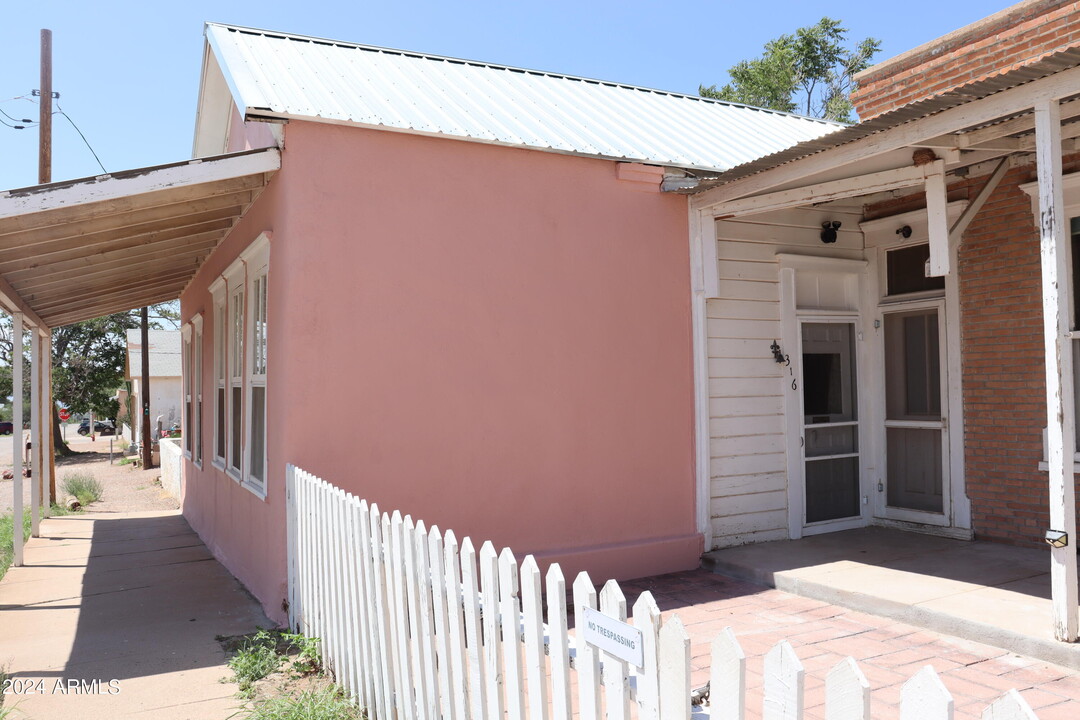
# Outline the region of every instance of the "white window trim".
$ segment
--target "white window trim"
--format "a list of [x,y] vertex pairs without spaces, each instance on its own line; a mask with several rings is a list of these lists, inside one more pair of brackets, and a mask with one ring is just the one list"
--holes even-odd
[[191,346],[194,353],[192,362],[193,374],[193,406],[194,416],[192,425],[193,429],[191,443],[193,464],[201,470],[203,466],[203,440],[204,436],[203,385],[204,378],[203,367],[203,316],[201,312],[193,316],[191,320],[193,339]]
[[[236,348],[234,342],[235,334],[234,315],[238,297],[242,302],[245,296],[245,268],[242,258],[237,258],[223,273],[226,289],[225,340],[225,454],[224,458],[226,474],[239,483],[243,481],[243,414],[238,418],[241,425],[239,436],[241,446],[238,450],[233,447],[233,426],[235,409],[232,397],[234,389],[239,389],[241,398],[245,397],[245,388],[243,367],[245,347]],[[234,451],[238,460],[239,467],[232,465]],[[242,313],[240,318],[242,325],[244,317]],[[242,326],[240,336],[245,334]]]
[[246,306],[244,310],[245,327],[244,396],[244,426],[242,434],[244,446],[243,459],[243,486],[265,500],[268,471],[268,445],[266,438],[268,412],[265,393],[263,408],[263,434],[262,479],[256,479],[251,474],[252,428],[253,386],[267,387],[267,375],[265,371],[257,376],[254,372],[255,352],[255,339],[256,281],[260,278],[268,279],[268,271],[270,248],[270,238],[268,233],[263,233],[239,256],[247,268],[247,279],[245,292]]
[[193,367],[191,363],[192,355],[192,327],[189,321],[181,326],[182,345],[181,349],[182,377],[181,428],[182,448],[182,454],[186,459],[190,460],[194,457],[191,450],[193,433],[189,433],[188,427],[189,419],[189,409],[192,405],[192,388],[193,380],[192,371]]
[[224,393],[217,392],[226,388],[224,381],[227,376],[225,365],[227,361],[227,336],[226,327],[227,319],[226,282],[224,277],[219,277],[208,287],[212,296],[214,325],[213,366],[213,400],[212,404],[213,418],[211,425],[212,429],[212,466],[224,472],[226,464],[226,443],[219,443],[219,420],[223,415],[221,408]]

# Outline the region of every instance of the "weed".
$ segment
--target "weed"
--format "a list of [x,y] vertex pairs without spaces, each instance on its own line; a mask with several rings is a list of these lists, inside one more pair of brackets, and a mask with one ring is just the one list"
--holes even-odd
[[135,464],[135,459],[131,457],[123,457],[118,461],[118,465],[122,466],[131,464]]
[[68,473],[62,480],[62,487],[65,492],[76,497],[80,504],[85,507],[102,498],[103,486],[90,473]]
[[[0,515],[0,579],[4,576],[14,560],[14,514]],[[25,509],[23,516],[23,538],[30,538],[31,524],[31,516],[30,509]]]
[[360,720],[365,717],[362,711],[353,705],[338,686],[331,686],[323,689],[306,691],[295,697],[279,696],[255,703],[241,710],[242,716],[246,720]]
[[[253,693],[253,683],[280,669],[285,661],[289,659],[289,670],[298,677],[321,672],[321,657],[319,651],[319,639],[309,638],[301,634],[260,628],[256,633],[242,638],[234,645],[233,654],[228,663],[228,667],[233,670],[236,682],[240,685],[240,696],[250,697]],[[225,642],[228,650],[229,639],[219,638]]]

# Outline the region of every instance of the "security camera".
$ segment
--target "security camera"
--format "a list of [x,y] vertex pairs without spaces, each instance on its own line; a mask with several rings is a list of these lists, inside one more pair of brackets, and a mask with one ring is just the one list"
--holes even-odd
[[826,244],[836,243],[838,235],[837,231],[841,226],[841,221],[827,221],[821,224],[823,229],[820,236],[821,241]]

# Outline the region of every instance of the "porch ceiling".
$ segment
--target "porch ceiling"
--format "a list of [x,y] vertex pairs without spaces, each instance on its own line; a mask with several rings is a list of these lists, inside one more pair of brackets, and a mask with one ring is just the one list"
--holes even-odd
[[280,165],[280,153],[271,148],[0,192],[0,305],[10,312],[23,312],[32,325],[55,327],[176,298],[208,256],[256,198]]

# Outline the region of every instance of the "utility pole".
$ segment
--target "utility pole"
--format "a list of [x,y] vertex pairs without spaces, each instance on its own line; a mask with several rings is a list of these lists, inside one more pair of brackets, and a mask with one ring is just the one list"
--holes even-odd
[[39,163],[38,180],[39,184],[51,183],[52,133],[52,34],[50,29],[41,29],[41,50],[39,120]]
[[[52,33],[50,29],[42,29],[40,33],[39,165],[38,172],[38,184],[51,183],[52,137]],[[39,451],[47,458],[49,485],[49,504],[57,502],[56,489],[54,419],[56,415],[55,403],[53,398],[51,376],[52,372],[51,331],[40,361],[44,363],[47,389],[46,398],[50,431],[41,433],[42,438],[49,438]],[[35,474],[42,475],[38,472],[35,466]]]
[[148,307],[142,307],[140,312],[141,322],[141,399],[142,409],[141,443],[142,465],[143,469],[148,469],[152,467],[150,406],[149,357],[150,351],[149,336]]

